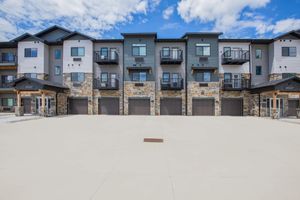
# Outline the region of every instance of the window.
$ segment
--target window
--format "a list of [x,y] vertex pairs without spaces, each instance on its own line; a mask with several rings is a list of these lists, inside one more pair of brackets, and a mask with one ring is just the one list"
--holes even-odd
[[108,73],[101,73],[101,82],[108,82]]
[[164,82],[170,82],[170,73],[166,72],[163,72],[163,79],[162,77],[163,81]]
[[80,82],[80,83],[84,81],[85,77],[84,78],[84,73],[71,73],[71,81],[74,82]]
[[4,83],[10,83],[14,81],[15,80],[15,76],[11,75],[2,75],[1,82]]
[[132,47],[132,55],[135,56],[146,56],[146,44],[133,44]]
[[108,48],[102,48],[101,47],[100,52],[101,59],[107,59],[108,57]]
[[71,55],[72,57],[83,56],[85,55],[85,48],[83,47],[71,47]]
[[196,55],[199,56],[210,56],[210,44],[196,44]]
[[255,53],[256,59],[261,59],[262,57],[262,50],[260,49],[256,49]]
[[260,66],[256,66],[256,75],[262,75],[262,67]]
[[2,62],[14,62],[15,61],[14,56],[14,54],[12,53],[2,53],[1,58],[2,58]]
[[25,48],[24,52],[24,56],[27,57],[37,57],[38,52],[36,51],[38,51],[37,48]]
[[296,57],[297,55],[297,51],[296,47],[282,47],[282,56],[287,57]]
[[204,72],[199,72],[195,73],[195,80],[199,82],[212,82],[212,73],[208,71]]
[[2,106],[6,106],[11,107],[16,105],[16,102],[14,98],[3,98],[2,101]]
[[203,78],[204,82],[210,82],[211,80],[211,73],[209,72],[204,72],[203,74]]
[[56,76],[61,75],[61,67],[59,66],[55,66],[55,75],[58,75]]
[[30,78],[37,78],[37,73],[25,73],[24,76]]
[[132,81],[141,81],[142,82],[147,81],[147,72],[133,72],[132,75]]
[[224,54],[225,59],[226,58],[231,57],[231,47],[225,47],[223,48]]
[[166,47],[162,48],[162,56],[165,57],[169,57],[170,55],[170,48],[169,47]]
[[55,59],[61,59],[61,49],[55,49],[54,55],[55,53]]

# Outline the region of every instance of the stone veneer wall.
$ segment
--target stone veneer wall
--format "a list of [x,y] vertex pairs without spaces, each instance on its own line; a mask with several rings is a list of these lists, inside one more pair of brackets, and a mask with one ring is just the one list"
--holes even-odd
[[58,93],[57,96],[57,114],[60,115],[66,115],[68,113],[67,106],[68,102],[67,100],[68,94],[66,93]]
[[199,82],[191,81],[188,82],[187,93],[187,115],[192,115],[192,99],[195,98],[214,98],[215,100],[215,115],[220,115],[220,97],[219,99],[220,86],[219,82],[214,82],[206,83],[209,85],[206,87],[199,86]]
[[136,83],[140,83],[139,82],[125,81],[124,84],[124,115],[128,115],[129,107],[129,103],[128,99],[131,97],[137,97],[150,98],[150,113],[151,115],[155,115],[155,81],[151,81],[143,82],[143,86],[135,86]]
[[93,73],[85,73],[85,78],[84,82],[83,82],[78,85],[74,84],[71,80],[71,73],[64,73],[63,75],[64,85],[70,88],[69,89],[68,97],[84,97],[88,98],[88,114],[93,114]]
[[119,97],[119,103],[120,101],[119,108],[119,112],[121,116],[123,113],[123,90],[121,88],[118,90],[102,90],[94,89],[93,92],[94,93],[93,98],[94,96],[93,105],[93,114],[100,114],[102,113],[98,113],[98,102],[99,98],[104,97]]
[[156,110],[155,114],[158,115],[160,115],[160,99],[163,98],[171,98],[169,97],[176,98],[181,98],[182,100],[182,115],[185,115],[186,113],[186,99],[185,90],[176,91],[172,90],[164,90],[162,91],[157,91],[156,98]]

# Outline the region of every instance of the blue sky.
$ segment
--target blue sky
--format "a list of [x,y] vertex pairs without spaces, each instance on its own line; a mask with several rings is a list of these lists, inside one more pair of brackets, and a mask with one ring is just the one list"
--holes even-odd
[[96,38],[121,38],[120,32],[158,32],[159,37],[165,38],[169,37],[173,38],[182,36],[186,32],[209,31],[218,31],[224,33],[223,37],[230,38],[268,38],[293,29],[300,29],[300,0],[291,0],[287,1],[273,0],[176,0],[97,0],[74,0],[71,5],[69,0],[51,0],[51,2],[42,0],[0,0],[0,41],[11,39],[25,32],[34,33],[55,24],[62,26],[71,30],[76,30],[92,36]]

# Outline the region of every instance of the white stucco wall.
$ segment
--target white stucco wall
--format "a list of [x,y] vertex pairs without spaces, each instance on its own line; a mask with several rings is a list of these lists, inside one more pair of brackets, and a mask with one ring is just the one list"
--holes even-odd
[[[300,40],[292,40],[287,39],[283,40],[278,40],[271,44],[270,45],[270,73],[300,73]],[[296,47],[297,49],[297,56],[295,57],[283,57],[282,54],[282,47]]]
[[[93,42],[89,40],[65,40],[63,44],[63,73],[81,72],[86,73],[92,73],[93,71]],[[81,57],[71,57],[71,47],[84,47],[85,49],[85,55]],[[73,58],[80,58],[83,60],[79,61],[73,61]]]
[[250,43],[246,43],[242,42],[241,43],[235,42],[220,42],[219,45],[219,61],[220,65],[219,69],[219,73],[250,73],[249,68],[250,63],[248,62],[247,62],[242,65],[222,65],[222,60],[223,48],[226,47],[231,47],[232,51],[234,47],[235,48],[240,48],[243,50],[249,50],[249,47]]
[[[47,53],[48,46],[42,42],[38,41],[22,41],[18,43],[18,73],[44,73],[48,74],[47,70],[48,68],[48,63],[47,65],[48,60],[46,60],[47,57],[45,56]],[[37,57],[25,57],[25,48],[37,48]]]

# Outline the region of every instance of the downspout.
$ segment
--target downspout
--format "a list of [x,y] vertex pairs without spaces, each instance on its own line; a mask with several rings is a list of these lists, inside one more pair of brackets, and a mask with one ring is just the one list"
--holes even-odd
[[187,54],[188,50],[187,39],[185,41],[185,114],[187,117],[188,113],[187,109],[188,105],[187,106],[188,102],[188,81],[187,76],[188,78],[187,72],[188,74],[187,70],[187,66],[188,62],[187,58],[188,52]]
[[125,42],[123,38],[123,41],[122,50],[123,48],[122,53],[122,58],[123,56],[122,61],[123,59],[122,74],[123,77],[122,80],[123,78],[122,83],[122,89],[123,87],[122,96],[122,107],[123,105],[122,111],[123,113],[122,113],[124,116],[124,111],[125,105],[124,106],[125,96],[124,98],[125,90],[124,92],[125,88],[125,58],[124,54],[125,56],[124,49],[124,44]]
[[252,84],[252,48],[251,43],[250,41],[249,48],[249,67],[250,81],[250,86],[249,84],[250,88]]
[[58,108],[57,110],[58,104],[58,93],[56,91],[56,115],[58,115]]
[[259,93],[259,117],[261,117],[261,93]]

